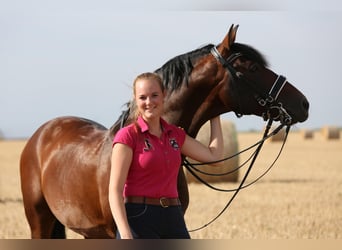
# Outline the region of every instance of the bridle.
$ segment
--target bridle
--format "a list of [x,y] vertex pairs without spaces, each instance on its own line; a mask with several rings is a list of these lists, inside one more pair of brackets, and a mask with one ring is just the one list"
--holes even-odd
[[[236,70],[232,65],[234,61],[244,55],[241,53],[233,53],[226,59],[224,59],[215,46],[211,50],[211,54],[216,58],[229,73],[231,75],[233,82],[243,82],[253,89],[255,93],[254,96],[259,104],[266,109],[262,115],[263,119],[268,122],[262,138],[260,141],[249,147],[233,155],[214,162],[196,163],[191,163],[186,159],[184,159],[183,164],[192,175],[199,181],[212,189],[222,192],[235,192],[223,209],[214,218],[204,225],[195,229],[188,231],[191,232],[197,231],[206,227],[212,223],[224,213],[237,195],[240,190],[253,184],[262,178],[272,168],[279,157],[284,147],[292,122],[292,118],[283,106],[281,102],[277,102],[278,97],[287,82],[285,76],[278,75],[270,90],[266,95],[260,92],[254,82],[251,81],[244,77],[243,73]],[[267,170],[261,175],[253,181],[245,185],[245,182],[265,141],[279,132],[286,125],[286,134],[279,152],[275,159]],[[217,188],[211,185],[194,172],[196,171],[206,175],[226,175],[236,171],[249,162],[250,161],[249,166],[238,187],[234,189],[227,189]],[[212,174],[202,171],[195,167],[197,165],[206,165],[225,161],[237,156],[255,147],[257,147],[254,152],[243,164],[231,171],[221,174]],[[269,132],[274,120],[280,120],[280,125],[270,133]],[[240,108],[239,107],[240,112],[234,111],[238,117],[242,117],[241,104],[239,104]]]
[[[278,120],[285,125],[290,125],[292,121],[292,118],[283,106],[281,102],[277,102],[278,97],[283,89],[287,82],[286,78],[282,75],[278,75],[271,88],[268,94],[262,93],[260,91],[257,87],[255,83],[250,80],[246,78],[242,72],[236,70],[232,65],[238,58],[243,56],[243,54],[239,52],[231,54],[226,60],[221,54],[214,45],[210,52],[222,65],[228,71],[231,76],[233,82],[242,82],[248,85],[254,92],[254,96],[257,101],[265,110],[262,116],[266,122],[268,119]],[[240,112],[235,111],[237,117],[242,117],[241,104],[239,104],[240,108],[239,107]]]

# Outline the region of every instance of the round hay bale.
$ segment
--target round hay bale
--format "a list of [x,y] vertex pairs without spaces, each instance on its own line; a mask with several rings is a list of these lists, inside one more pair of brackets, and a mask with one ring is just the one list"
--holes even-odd
[[301,132],[303,138],[306,139],[312,139],[314,136],[313,130],[303,129]]
[[330,126],[324,126],[326,127],[322,127],[321,131],[323,136],[323,138],[328,139],[326,140],[339,139],[340,137],[340,129],[338,127]]
[[[238,151],[237,134],[234,123],[225,120],[221,120],[224,143],[224,150],[223,157],[227,157],[236,154]],[[228,172],[235,169],[239,166],[239,156],[237,156],[224,162],[219,166],[213,166],[207,165],[195,166],[200,170],[205,172],[219,174]],[[215,176],[205,175],[195,171],[202,179],[210,183],[221,182],[236,182],[238,179],[238,171],[225,175],[219,176]],[[198,134],[196,138],[205,145],[208,145],[209,141],[210,133],[210,122],[203,125]],[[186,178],[187,176],[188,183],[193,182],[199,182],[191,173],[185,170]],[[193,163],[198,163],[190,158],[189,161]]]

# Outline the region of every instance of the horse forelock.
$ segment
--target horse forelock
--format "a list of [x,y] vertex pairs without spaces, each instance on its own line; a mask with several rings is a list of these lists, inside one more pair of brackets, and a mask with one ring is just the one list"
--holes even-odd
[[231,46],[231,50],[234,52],[239,52],[243,54],[243,56],[253,61],[254,61],[263,66],[266,67],[268,66],[268,63],[264,56],[258,51],[252,47],[248,45],[239,43],[233,43]]

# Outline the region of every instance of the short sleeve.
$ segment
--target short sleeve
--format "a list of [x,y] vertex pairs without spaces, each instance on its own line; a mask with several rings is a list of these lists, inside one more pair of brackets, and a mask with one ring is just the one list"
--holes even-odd
[[137,134],[134,127],[132,126],[128,126],[119,130],[114,137],[112,146],[113,146],[117,143],[121,143],[126,145],[134,149],[134,146],[136,142],[136,134]]
[[174,126],[174,129],[173,130],[177,138],[177,141],[180,146],[181,147],[182,147],[185,141],[186,135],[186,133],[184,129],[183,128]]

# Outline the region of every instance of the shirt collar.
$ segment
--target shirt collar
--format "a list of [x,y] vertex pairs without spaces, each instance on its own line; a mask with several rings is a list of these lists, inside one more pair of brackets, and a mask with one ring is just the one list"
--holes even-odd
[[[138,116],[137,122],[140,128],[142,133],[143,133],[149,130],[147,122],[141,117],[143,116]],[[167,131],[171,130],[170,126],[164,119],[160,118],[161,126],[162,124],[163,131]]]

